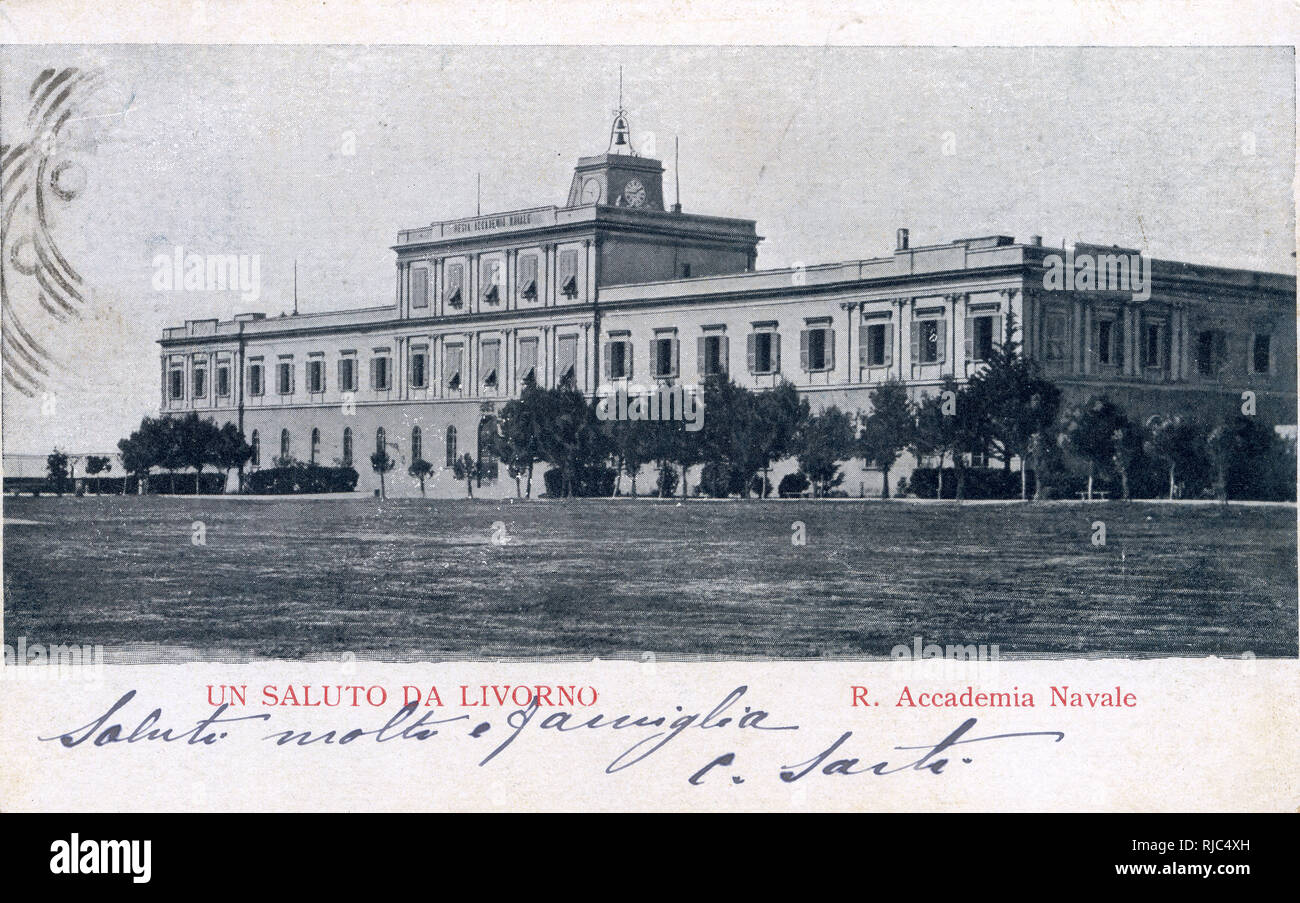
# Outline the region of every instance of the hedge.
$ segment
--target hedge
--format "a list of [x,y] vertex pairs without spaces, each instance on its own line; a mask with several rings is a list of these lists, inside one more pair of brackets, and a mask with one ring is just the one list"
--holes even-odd
[[320,465],[296,463],[288,467],[277,467],[258,469],[249,473],[246,478],[246,492],[253,494],[293,494],[347,492],[354,491],[359,478],[358,472],[353,467],[328,467]]
[[[580,472],[572,489],[572,495],[580,497],[608,497],[613,495],[616,477],[615,469],[608,467],[587,467]],[[543,477],[547,496],[553,498],[559,498],[564,496],[562,472],[557,468],[553,467],[546,471]]]

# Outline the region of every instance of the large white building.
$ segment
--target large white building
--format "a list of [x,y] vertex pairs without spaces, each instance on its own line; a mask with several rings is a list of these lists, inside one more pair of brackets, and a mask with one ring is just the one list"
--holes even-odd
[[[608,153],[579,159],[566,203],[438,222],[397,233],[396,284],[392,302],[364,309],[271,318],[252,313],[227,322],[197,319],[164,331],[160,364],[163,413],[195,412],[238,424],[257,448],[254,468],[280,457],[355,465],[365,494],[379,487],[368,458],[381,440],[400,464],[386,480],[390,494],[419,494],[404,465],[421,456],[435,466],[430,495],[463,495],[449,465],[460,454],[480,455],[480,426],[531,375],[544,387],[570,377],[588,394],[607,384],[696,383],[719,371],[756,390],[789,380],[817,406],[867,411],[872,387],[899,378],[919,395],[949,376],[967,379],[1000,340],[1006,316],[1015,313],[1025,349],[1072,400],[1104,391],[1135,416],[1238,405],[1244,390],[1256,392],[1259,416],[1276,425],[1296,423],[1295,279],[1291,276],[1142,258],[1136,250],[1084,245],[1062,250],[997,234],[913,247],[904,228],[889,255],[816,266],[757,270],[758,235],[753,221],[665,210],[661,163],[625,152],[626,134],[617,128]],[[878,492],[879,478],[853,462],[846,487]],[[488,480],[481,494],[514,494],[511,480]]]

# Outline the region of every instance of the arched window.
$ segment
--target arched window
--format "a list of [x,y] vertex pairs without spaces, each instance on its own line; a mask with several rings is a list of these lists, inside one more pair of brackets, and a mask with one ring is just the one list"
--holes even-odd
[[291,446],[290,441],[290,433],[287,428],[281,430],[280,441],[280,457],[286,459],[290,457]]
[[343,466],[348,467],[352,466],[353,460],[353,440],[351,428],[345,428],[343,436],[343,447],[342,462]]
[[381,455],[385,453],[386,449],[386,435],[385,431],[382,427],[376,430],[376,452]]
[[251,438],[251,446],[252,450],[251,463],[254,467],[260,466],[260,439],[258,430],[253,430]]
[[412,427],[411,438],[411,454],[412,462],[419,461],[422,457],[422,437],[421,430],[418,426]]
[[314,464],[317,463],[320,450],[320,432],[318,428],[313,428],[311,435],[311,440],[310,463]]
[[446,433],[446,467],[453,467],[455,463],[457,454],[457,432],[455,426],[448,426]]

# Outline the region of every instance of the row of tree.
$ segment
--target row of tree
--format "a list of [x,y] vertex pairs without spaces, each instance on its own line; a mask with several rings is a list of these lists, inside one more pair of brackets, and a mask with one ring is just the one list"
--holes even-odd
[[[75,486],[77,464],[82,460],[79,456],[70,456],[57,448],[46,457],[46,485],[57,494],[61,495]],[[100,478],[107,475],[112,469],[111,459],[106,456],[87,455],[85,459],[85,472],[87,476],[95,479],[94,488],[98,491]]]
[[[800,470],[782,482],[781,493],[811,489],[815,498],[834,493],[845,479],[840,465],[856,458],[882,473],[885,497],[890,494],[890,474],[905,451],[921,460],[937,460],[937,496],[944,497],[944,471],[953,473],[956,498],[962,498],[972,461],[997,458],[1006,470],[1019,460],[1021,498],[1057,492],[1077,478],[1091,499],[1096,479],[1104,479],[1128,499],[1136,483],[1149,495],[1152,470],[1166,477],[1169,497],[1178,495],[1180,481],[1210,487],[1221,498],[1242,490],[1254,466],[1279,450],[1280,439],[1266,426],[1244,415],[1214,423],[1163,415],[1136,424],[1109,398],[1099,397],[1061,411],[1061,392],[1020,350],[1013,317],[1007,318],[1005,338],[979,372],[962,385],[949,376],[936,392],[915,402],[902,382],[884,382],[870,393],[870,413],[846,412],[833,405],[815,413],[788,381],[763,392],[750,391],[724,376],[711,376],[702,388],[703,420],[690,430],[681,410],[666,410],[656,420],[600,419],[595,404],[570,382],[547,390],[529,380],[519,397],[504,404],[481,432],[480,459],[462,453],[452,467],[471,497],[487,461],[499,462],[516,484],[517,495],[532,497],[535,466],[548,464],[547,491],[552,496],[619,494],[626,478],[636,495],[638,478],[648,465],[655,465],[657,496],[688,495],[687,472],[700,465],[699,492],[712,496],[766,497],[772,491],[768,475],[776,462],[793,456]],[[155,467],[169,472],[173,492],[177,471],[193,470],[197,493],[203,469],[242,473],[253,452],[234,423],[219,426],[192,413],[182,417],[147,418],[119,447],[126,470],[142,479]],[[371,455],[370,462],[385,492],[385,478],[398,464],[387,444]],[[415,455],[407,469],[423,491],[436,467]],[[66,469],[67,458],[50,457],[51,476]]]
[[144,418],[139,428],[118,443],[124,469],[139,478],[143,484],[152,469],[157,468],[167,471],[170,478],[170,490],[174,492],[177,471],[193,469],[195,492],[199,491],[202,472],[209,467],[224,474],[227,482],[231,471],[237,469],[241,472],[251,459],[254,450],[233,422],[219,426],[211,419],[202,419],[194,412],[179,417]]
[[[885,382],[871,391],[871,413],[845,412],[833,405],[815,413],[789,382],[763,392],[753,392],[724,377],[711,377],[703,388],[703,427],[692,432],[681,419],[645,420],[600,420],[592,403],[571,385],[549,390],[530,384],[496,415],[490,452],[516,481],[517,493],[531,496],[534,465],[544,462],[557,472],[553,495],[594,494],[595,487],[616,495],[627,477],[634,495],[639,474],[647,464],[657,466],[657,495],[687,494],[687,470],[701,464],[699,491],[715,497],[769,495],[768,474],[775,461],[794,456],[800,477],[789,484],[793,491],[810,486],[815,497],[829,495],[845,481],[840,465],[855,458],[882,472],[885,497],[890,494],[890,472],[904,452],[938,463],[938,496],[944,496],[943,474],[950,464],[955,480],[955,498],[962,498],[972,461],[997,458],[1005,469],[1020,461],[1020,498],[1040,497],[1083,481],[1083,494],[1092,499],[1097,479],[1116,484],[1118,494],[1128,499],[1138,481],[1146,492],[1153,469],[1166,476],[1169,497],[1178,495],[1181,475],[1195,485],[1209,485],[1220,499],[1241,490],[1268,456],[1289,454],[1279,436],[1255,418],[1238,416],[1211,423],[1177,416],[1157,416],[1135,423],[1109,397],[1095,397],[1062,411],[1062,392],[1021,352],[1014,317],[1007,317],[1005,338],[982,368],[963,385],[948,377],[936,392],[915,402],[902,382]],[[465,455],[455,466],[471,494],[477,462]]]

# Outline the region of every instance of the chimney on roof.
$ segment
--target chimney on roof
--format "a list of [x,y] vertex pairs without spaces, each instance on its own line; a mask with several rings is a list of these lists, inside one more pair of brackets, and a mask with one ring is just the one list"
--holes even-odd
[[1029,239],[1029,245],[1037,247],[1041,247],[1043,243],[1043,239],[1041,235],[1031,235]]
[[905,228],[899,228],[897,231],[897,250],[901,251],[909,249],[909,230]]

